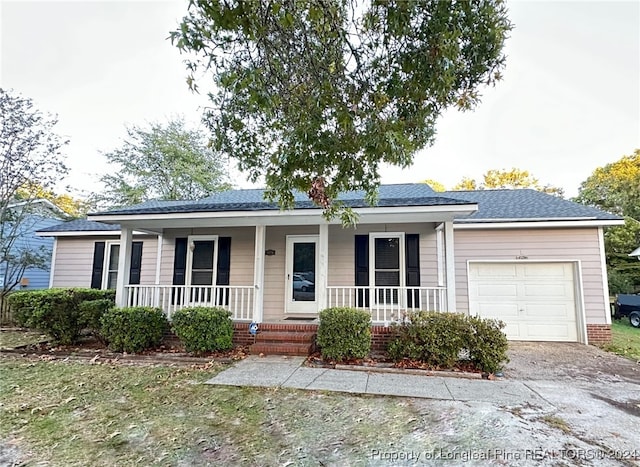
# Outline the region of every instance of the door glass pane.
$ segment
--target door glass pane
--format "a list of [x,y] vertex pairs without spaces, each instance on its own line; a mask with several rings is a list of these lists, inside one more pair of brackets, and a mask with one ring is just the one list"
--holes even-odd
[[385,286],[390,287],[397,287],[400,285],[399,278],[400,280],[399,271],[375,271],[375,285],[383,287]]
[[117,272],[118,268],[119,256],[120,245],[116,244],[112,244],[109,249],[109,253],[106,289],[115,289],[117,284]]
[[400,249],[399,238],[375,238],[375,269],[399,269],[400,261]]
[[204,285],[208,286],[212,285],[213,279],[213,273],[210,271],[193,271],[192,276],[191,285]]
[[315,301],[315,286],[316,244],[313,242],[297,242],[293,244],[293,277],[292,283],[293,291],[292,295],[294,301]]
[[113,271],[112,273],[111,270],[108,274],[107,285],[107,289],[114,289],[116,288],[117,280],[117,271]]

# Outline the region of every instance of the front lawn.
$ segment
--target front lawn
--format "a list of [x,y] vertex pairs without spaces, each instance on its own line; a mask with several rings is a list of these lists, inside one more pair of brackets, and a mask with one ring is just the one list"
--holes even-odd
[[606,350],[612,352],[635,361],[640,361],[640,328],[635,328],[630,325],[628,318],[624,318],[620,320],[612,320],[612,342],[603,347]]
[[391,398],[279,389],[221,387],[201,384],[223,368],[183,368],[154,366],[96,365],[72,362],[27,360],[5,356],[0,359],[0,445],[0,449],[18,450],[21,463],[36,464],[43,462],[53,465],[330,465],[361,463],[372,449],[387,446],[402,449],[418,443],[422,449],[428,448],[431,440],[417,439],[415,431],[416,415],[410,404]]
[[12,349],[16,347],[33,344],[49,340],[48,336],[38,332],[33,331],[10,329],[0,329],[0,349]]

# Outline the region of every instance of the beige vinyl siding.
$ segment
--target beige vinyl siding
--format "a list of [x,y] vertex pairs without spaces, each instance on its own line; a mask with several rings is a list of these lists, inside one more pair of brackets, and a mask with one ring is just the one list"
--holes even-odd
[[236,228],[207,228],[171,230],[164,234],[163,240],[160,285],[173,285],[173,271],[175,248],[175,239],[192,235],[217,235],[221,237],[231,237],[230,286],[253,286],[254,271],[255,227],[240,227]]
[[597,228],[565,229],[529,229],[455,230],[456,282],[457,311],[468,313],[469,307],[467,273],[467,260],[515,260],[519,256],[531,261],[540,260],[577,260],[581,262],[582,282],[586,318],[587,324],[605,324],[609,308],[604,299],[602,270]]
[[[57,242],[54,275],[51,287],[90,287],[92,273],[95,242],[119,242],[119,236],[101,236],[99,237],[58,237]],[[144,237],[134,236],[133,241],[143,241],[141,273],[141,285],[154,284],[155,280],[157,242],[155,237]]]

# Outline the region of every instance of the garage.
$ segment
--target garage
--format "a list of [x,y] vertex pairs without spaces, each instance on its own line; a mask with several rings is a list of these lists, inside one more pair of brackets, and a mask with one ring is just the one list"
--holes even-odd
[[469,298],[470,314],[482,317],[499,319],[506,323],[505,332],[509,340],[540,341],[562,341],[573,342],[580,341],[578,330],[578,292],[577,294],[575,263],[569,262],[534,262],[523,261],[519,262],[469,262]]

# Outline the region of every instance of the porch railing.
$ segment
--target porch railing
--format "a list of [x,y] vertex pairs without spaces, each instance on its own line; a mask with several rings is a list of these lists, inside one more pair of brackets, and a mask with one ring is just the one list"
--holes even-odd
[[254,286],[191,286],[161,285],[130,285],[125,287],[126,306],[149,306],[162,308],[169,320],[174,312],[183,308],[195,306],[221,307],[230,311],[233,320],[244,321],[251,321],[253,312],[254,294]]
[[422,310],[435,311],[447,311],[446,298],[446,287],[380,287],[358,286],[329,286],[327,290],[327,307],[352,307],[370,310],[373,323],[387,323],[395,321],[400,321],[407,312]]

